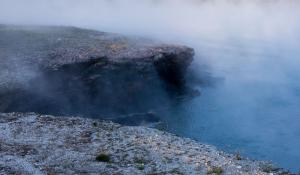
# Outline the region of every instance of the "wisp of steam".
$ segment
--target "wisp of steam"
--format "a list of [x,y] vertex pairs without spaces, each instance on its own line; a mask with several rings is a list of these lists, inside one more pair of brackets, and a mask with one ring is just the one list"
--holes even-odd
[[295,0],[152,0],[25,0],[0,0],[0,23],[9,24],[36,25],[61,25],[74,26],[143,37],[174,43],[185,44],[194,48],[196,53],[191,72],[200,76],[209,74],[209,79],[215,79],[209,84],[193,85],[200,90],[202,95],[194,99],[184,102],[169,109],[162,120],[168,123],[168,130],[177,134],[215,145],[219,148],[233,152],[239,152],[243,155],[258,159],[269,160],[293,171],[299,171],[300,153],[300,68],[300,31],[300,1]]

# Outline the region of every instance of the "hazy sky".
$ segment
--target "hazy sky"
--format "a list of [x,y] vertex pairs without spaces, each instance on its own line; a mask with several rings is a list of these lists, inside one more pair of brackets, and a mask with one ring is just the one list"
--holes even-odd
[[198,0],[25,0],[0,0],[0,23],[25,24],[40,24],[63,25],[69,25],[92,28],[122,33],[127,33],[145,35],[149,35],[155,37],[167,37],[171,38],[175,36],[201,36],[221,38],[233,34],[248,37],[256,36],[265,38],[276,37],[280,35],[291,36],[294,32],[299,30],[300,3],[296,0],[283,0],[279,1],[261,0],[252,1],[216,0],[208,0],[204,1]]

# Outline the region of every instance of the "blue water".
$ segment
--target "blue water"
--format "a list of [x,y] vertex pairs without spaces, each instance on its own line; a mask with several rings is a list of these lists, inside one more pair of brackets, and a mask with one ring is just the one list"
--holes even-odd
[[[271,161],[277,165],[295,172],[299,172],[300,168],[300,50],[299,43],[290,41],[275,40],[269,41],[251,40],[243,39],[245,40],[214,41],[199,43],[195,46],[197,52],[194,63],[199,65],[194,67],[198,75],[209,74],[206,78],[211,82],[193,86],[201,91],[201,95],[195,98],[182,101],[173,105],[168,116],[163,119],[167,122],[169,131],[185,137],[190,137],[202,142],[214,145],[219,149],[235,153],[239,153],[250,158]],[[198,60],[207,60],[202,62]]]

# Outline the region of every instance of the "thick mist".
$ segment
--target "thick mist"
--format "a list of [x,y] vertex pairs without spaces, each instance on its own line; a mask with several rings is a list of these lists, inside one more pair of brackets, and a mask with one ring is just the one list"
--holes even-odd
[[[252,1],[240,0],[159,0],[147,0],[143,1],[135,0],[54,0],[29,0],[25,1],[17,0],[1,0],[0,13],[0,23],[8,24],[39,25],[55,25],[74,26],[124,34],[151,38],[168,42],[183,43],[195,48],[199,58],[203,54],[210,54],[204,49],[216,48],[229,50],[236,46],[242,46],[247,43],[255,42],[260,44],[264,47],[257,46],[252,52],[259,52],[269,46],[268,42],[272,42],[272,46],[278,47],[290,45],[294,47],[298,46],[300,23],[299,1],[295,0],[256,0]],[[225,63],[221,60],[212,56],[206,56],[195,61],[209,62],[210,66],[224,66],[230,64],[237,64],[236,61],[229,63],[227,59]]]
[[[196,62],[206,62],[210,67],[239,66],[241,64],[245,65],[244,61],[258,62],[260,60],[246,60],[242,59],[236,60],[220,60],[210,49],[234,50],[237,47],[248,47],[249,44],[255,43],[255,47],[251,48],[251,53],[258,54],[266,49],[278,49],[278,54],[285,54],[287,49],[297,48],[299,46],[300,14],[299,8],[300,4],[298,0],[255,0],[251,1],[241,0],[149,0],[142,1],[134,0],[51,0],[1,0],[0,13],[0,23],[9,24],[36,25],[55,25],[74,26],[99,30],[151,38],[167,42],[173,42],[182,44],[186,44],[196,49]],[[293,63],[299,61],[292,59]],[[241,55],[244,50],[240,49]],[[254,66],[248,69],[255,69]]]
[[193,85],[202,92],[201,96],[185,103],[177,104],[165,113],[169,114],[163,119],[168,123],[169,130],[177,134],[189,137],[215,145],[222,149],[233,152],[238,152],[249,157],[268,160],[272,161],[295,172],[299,170],[300,154],[300,132],[299,128],[300,118],[300,86],[299,82],[300,50],[300,1],[295,0],[156,0],[17,0],[0,0],[0,23],[7,24],[36,25],[53,25],[74,26],[149,38],[171,43],[184,44],[194,48],[196,52],[195,59],[190,71],[201,78],[214,79],[203,82],[212,82],[213,86]]
[[294,32],[298,30],[299,10],[298,12],[299,1],[293,0],[258,0],[254,1],[230,0],[190,0],[186,1],[182,0],[147,0],[143,1],[135,0],[100,0],[30,0],[26,1],[16,0],[1,0],[0,15],[0,23],[23,24],[60,25],[70,25],[131,34],[146,35],[163,39],[176,37],[201,37],[221,39],[225,39],[234,36],[241,36],[249,38],[269,39],[272,38],[293,37]]

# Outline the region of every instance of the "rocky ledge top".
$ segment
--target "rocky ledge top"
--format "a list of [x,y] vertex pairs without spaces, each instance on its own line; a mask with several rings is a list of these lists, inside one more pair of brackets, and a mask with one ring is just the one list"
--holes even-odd
[[82,72],[88,72],[91,68],[93,71],[109,69],[117,69],[122,66],[133,65],[138,71],[145,72],[153,67],[163,80],[169,83],[178,85],[182,83],[185,71],[193,59],[194,49],[185,46],[168,44],[164,44],[147,39],[135,37],[128,37],[113,33],[109,33],[73,27],[45,26],[26,26],[0,25],[0,80],[0,94],[2,89],[10,89],[19,88],[20,84],[36,78],[35,76],[39,75],[45,72],[51,72],[59,70],[65,70],[71,67],[79,67],[84,68],[77,71]]
[[72,27],[44,26],[22,26],[0,25],[0,50],[3,57],[8,55],[11,57],[12,55],[19,59],[18,56],[22,57],[25,62],[27,62],[41,65],[48,68],[59,67],[65,65],[84,62],[89,62],[95,60],[102,60],[114,63],[134,62],[154,62],[166,56],[173,55],[173,61],[187,64],[191,61],[194,54],[193,49],[185,46],[164,44],[149,40],[135,37],[127,37],[117,34],[84,29]]
[[123,126],[110,122],[83,118],[69,117],[57,117],[46,115],[40,115],[33,113],[1,113],[0,118],[0,174],[131,174],[231,174],[279,174],[283,172],[266,163],[245,159],[236,155],[227,154],[217,150],[213,147],[203,144],[198,143],[192,140],[178,137],[168,133],[154,129],[142,127],[135,127]]

